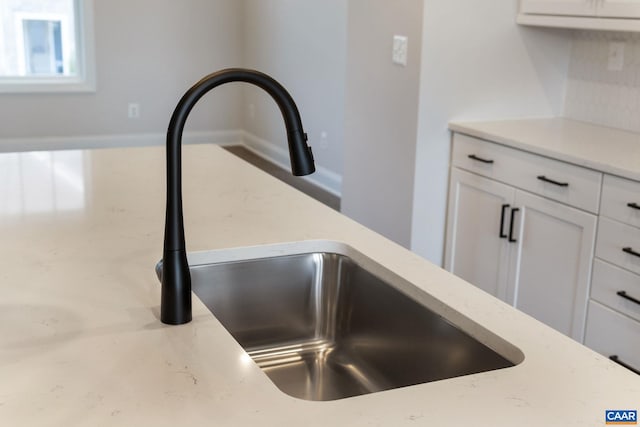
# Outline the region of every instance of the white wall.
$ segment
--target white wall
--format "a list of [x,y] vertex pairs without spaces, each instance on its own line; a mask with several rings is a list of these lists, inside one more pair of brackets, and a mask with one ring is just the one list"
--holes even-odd
[[450,149],[450,134],[446,128],[449,120],[476,120],[557,115],[562,114],[572,32],[564,30],[534,29],[517,26],[515,20],[518,2],[514,0],[497,0],[479,2],[475,0],[425,0],[419,120],[413,213],[412,250],[434,262],[441,265],[443,252]]
[[[244,65],[264,72],[272,76],[287,88],[298,105],[309,140],[313,148],[317,166],[327,174],[333,175],[334,182],[342,171],[343,149],[345,73],[346,65],[346,31],[347,1],[341,0],[244,0]],[[265,143],[286,151],[286,135],[280,112],[271,98],[258,88],[246,87],[243,110],[245,130]],[[340,192],[340,182],[328,183],[329,190]],[[326,146],[321,143],[321,132],[327,133]],[[288,165],[289,161],[286,157],[282,162]],[[249,138],[248,144],[257,142]],[[265,147],[257,147],[264,151]]]
[[[351,0],[349,3],[345,138],[345,163],[343,177],[342,212],[356,220],[402,245],[409,247],[411,239],[411,224],[420,70],[420,49],[422,34],[422,0]],[[404,67],[392,63],[393,35],[403,35],[409,38],[408,66]]]
[[[241,3],[235,0],[94,0],[97,66],[97,92],[82,94],[0,94],[0,139],[62,136],[164,133],[174,107],[186,89],[206,74],[226,66],[241,65],[242,55]],[[240,128],[241,88],[223,87],[203,99],[189,119],[187,130],[208,131]],[[129,102],[141,103],[141,119],[129,121],[126,108]]]

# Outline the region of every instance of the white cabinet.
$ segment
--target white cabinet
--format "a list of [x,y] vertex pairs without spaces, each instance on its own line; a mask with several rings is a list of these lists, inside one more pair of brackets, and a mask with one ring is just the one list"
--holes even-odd
[[596,228],[596,216],[562,204],[519,190],[516,195],[515,205],[521,210],[516,214],[517,230],[516,244],[511,251],[508,300],[517,308],[578,341],[583,339]]
[[624,18],[640,18],[640,0],[600,0],[599,7],[597,13],[599,17]]
[[484,177],[455,168],[451,171],[449,202],[448,240],[445,257],[445,269],[503,300],[507,300],[507,286],[508,270],[505,266],[509,263],[509,244],[504,233],[505,220],[510,211],[509,207],[513,204],[515,196],[515,188]]
[[591,293],[587,322],[585,344],[595,350],[634,371],[640,374],[640,182],[620,178],[606,175],[604,180],[601,213],[599,220]]
[[580,16],[622,18],[636,18],[640,17],[640,0],[522,0],[521,7],[521,13],[528,14],[555,15]]
[[593,16],[596,12],[595,2],[591,0],[523,0],[521,4],[521,13],[530,14],[564,15],[579,16]]
[[585,343],[589,347],[634,372],[640,374],[640,329],[640,322],[635,321],[591,299],[589,306],[589,317]]
[[521,4],[517,22],[524,25],[604,30],[621,31],[640,31],[640,0],[521,0]]
[[602,175],[596,172],[456,133],[454,137],[453,160],[450,183],[445,268],[459,276],[554,328],[579,341],[583,339],[596,227],[596,215],[585,211],[597,212]]

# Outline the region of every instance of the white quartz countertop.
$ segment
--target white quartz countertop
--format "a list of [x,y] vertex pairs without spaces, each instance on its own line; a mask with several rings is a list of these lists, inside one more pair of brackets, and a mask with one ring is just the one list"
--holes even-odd
[[184,147],[184,190],[187,246],[200,259],[225,257],[226,248],[253,246],[253,253],[268,255],[282,242],[302,242],[310,248],[332,242],[348,245],[409,281],[414,294],[428,293],[454,322],[467,317],[523,351],[526,360],[515,367],[328,402],[312,402],[296,399],[279,391],[195,296],[193,322],[172,328],[159,322],[160,287],[153,269],[161,255],[164,215],[164,149],[147,148],[7,154],[0,156],[0,426],[295,426],[589,426],[602,426],[606,409],[637,409],[640,404],[640,378],[382,237],[274,179],[213,145]]
[[562,118],[544,118],[540,119],[507,120],[479,122],[451,122],[448,127],[453,131],[488,140],[593,169],[634,180],[640,180],[640,134]]

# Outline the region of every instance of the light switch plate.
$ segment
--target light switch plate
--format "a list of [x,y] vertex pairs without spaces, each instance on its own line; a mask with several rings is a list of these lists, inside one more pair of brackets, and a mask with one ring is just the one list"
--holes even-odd
[[393,46],[392,63],[400,65],[407,66],[408,46],[408,37],[399,35],[395,35],[393,39]]

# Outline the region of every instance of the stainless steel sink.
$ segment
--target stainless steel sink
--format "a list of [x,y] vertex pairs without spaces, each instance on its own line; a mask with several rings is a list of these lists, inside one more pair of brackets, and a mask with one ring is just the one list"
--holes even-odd
[[280,390],[296,398],[317,401],[327,401],[514,366],[519,360],[509,360],[361,266],[345,255],[329,253],[310,253],[192,266],[191,270],[193,291]]

